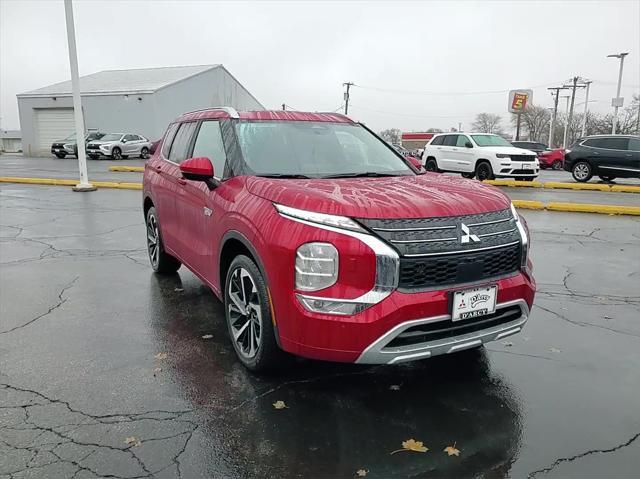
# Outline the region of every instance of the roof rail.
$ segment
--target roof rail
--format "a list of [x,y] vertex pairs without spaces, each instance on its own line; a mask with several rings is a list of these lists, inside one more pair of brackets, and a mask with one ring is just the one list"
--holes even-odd
[[222,110],[228,113],[231,118],[238,119],[239,115],[235,108],[231,107],[206,107],[208,108],[203,108],[183,113],[184,114],[194,113],[202,111],[215,110]]

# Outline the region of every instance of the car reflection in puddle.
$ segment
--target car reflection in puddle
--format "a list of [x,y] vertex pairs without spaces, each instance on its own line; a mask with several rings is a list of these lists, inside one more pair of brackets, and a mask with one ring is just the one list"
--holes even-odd
[[[179,394],[192,404],[210,441],[209,449],[198,452],[205,468],[214,474],[222,462],[241,477],[316,478],[353,477],[358,469],[368,470],[367,478],[423,477],[505,477],[518,452],[521,434],[520,401],[506,379],[494,374],[483,349],[394,366],[367,366],[319,362],[294,358],[277,374],[259,376],[251,374],[238,362],[227,336],[222,305],[207,288],[189,273],[183,273],[184,285],[179,274],[167,277],[150,276],[150,308],[151,327],[161,349],[171,353],[166,372],[180,390]],[[429,449],[427,453],[405,452],[389,455],[410,437],[423,442]],[[460,452],[460,457],[447,455],[442,449],[455,443]],[[283,400],[288,408],[276,409],[272,404]],[[201,339],[208,334],[214,335],[212,339]]]

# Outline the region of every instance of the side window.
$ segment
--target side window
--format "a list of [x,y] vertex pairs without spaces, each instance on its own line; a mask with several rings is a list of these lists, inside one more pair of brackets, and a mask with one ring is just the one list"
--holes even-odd
[[169,160],[179,164],[187,157],[189,145],[194,131],[197,124],[196,122],[182,123],[179,129],[172,144],[169,155]]
[[587,140],[583,145],[596,148],[606,149],[617,150],[627,150],[629,142],[628,138],[608,137],[603,138],[595,138]]
[[205,121],[201,124],[191,157],[206,157],[210,159],[213,165],[215,177],[223,177],[226,160],[226,155],[219,121]]
[[129,141],[135,141],[135,135],[128,134],[124,136],[124,140]]
[[471,141],[464,135],[457,135],[457,141],[456,146],[459,147],[465,148],[466,147],[466,143]]
[[629,144],[628,149],[635,152],[640,152],[640,139],[636,138],[633,138],[629,139]]
[[457,142],[457,139],[459,135],[446,135],[445,139],[443,144],[446,146],[456,146]]
[[169,153],[171,146],[173,140],[176,132],[180,124],[174,123],[176,124],[171,125],[165,136],[162,148],[162,154],[164,158],[169,158]]
[[430,145],[441,145],[443,144],[444,136],[437,136],[431,141]]

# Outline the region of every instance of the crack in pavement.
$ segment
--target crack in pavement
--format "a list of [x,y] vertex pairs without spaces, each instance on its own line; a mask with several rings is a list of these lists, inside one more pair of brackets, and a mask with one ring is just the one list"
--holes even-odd
[[[66,401],[51,398],[35,390],[14,386],[7,383],[0,383],[0,393],[7,392],[14,394],[1,409],[22,411],[23,415],[13,426],[0,426],[0,431],[5,431],[0,442],[10,449],[28,452],[30,456],[24,461],[24,467],[14,467],[10,470],[0,470],[0,475],[7,474],[11,477],[26,470],[40,469],[57,464],[67,464],[75,468],[74,476],[83,471],[102,477],[121,478],[149,478],[174,464],[178,471],[178,477],[182,477],[180,457],[184,454],[199,424],[189,418],[193,410],[155,410],[136,413],[90,414],[72,406]],[[109,429],[126,423],[132,434],[142,435],[135,443],[128,444],[123,436],[121,446],[113,445],[114,438],[108,443],[109,432],[123,434],[120,429]],[[146,459],[141,458],[138,452],[155,443],[162,452],[150,457],[148,449]],[[45,452],[56,458],[39,465],[33,465],[37,455]],[[95,455],[103,458],[105,454],[113,455],[113,459],[102,463],[98,460],[92,465],[88,459]],[[28,438],[7,434],[13,431],[22,433],[39,432],[35,437]],[[161,442],[176,438],[182,439],[175,445]],[[54,424],[42,424],[39,417],[48,422],[54,417]],[[149,433],[140,430],[155,424]],[[173,445],[173,450],[165,450]],[[121,471],[128,466],[127,472]],[[79,426],[72,429],[68,426]]]
[[566,462],[571,462],[593,454],[602,453],[610,453],[629,446],[634,442],[640,438],[640,433],[635,433],[631,438],[624,442],[611,448],[605,449],[594,449],[572,456],[558,459],[551,465],[541,469],[531,472],[527,477],[527,479],[533,479],[539,474],[551,472],[554,469],[559,465]]
[[630,332],[621,331],[614,328],[610,328],[605,326],[584,322],[579,321],[570,319],[563,315],[557,312],[547,308],[543,307],[536,303],[536,307],[557,317],[569,323],[582,327],[590,327],[600,329],[627,336],[631,336],[633,337],[640,338],[640,335]]
[[31,324],[48,315],[60,307],[66,302],[68,298],[63,298],[64,293],[72,287],[79,278],[77,275],[74,279],[62,288],[58,295],[58,299],[57,303],[50,307],[49,307],[47,311],[33,318],[27,322],[21,325],[16,326],[7,330],[1,331],[0,330],[0,334],[6,334],[23,328]]

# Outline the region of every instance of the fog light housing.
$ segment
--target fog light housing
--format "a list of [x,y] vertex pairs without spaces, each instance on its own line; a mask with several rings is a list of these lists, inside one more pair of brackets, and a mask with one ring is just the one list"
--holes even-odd
[[296,294],[297,298],[304,308],[311,312],[315,313],[339,315],[354,315],[368,308],[372,304],[352,301],[320,298],[313,297]]
[[304,244],[299,247],[296,253],[295,268],[295,283],[296,289],[303,291],[317,291],[328,287],[336,283],[338,275],[339,263],[339,255],[337,249],[331,243],[313,242]]

